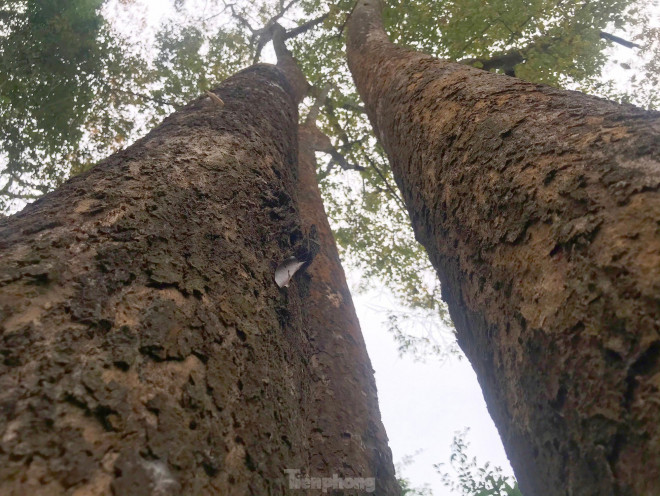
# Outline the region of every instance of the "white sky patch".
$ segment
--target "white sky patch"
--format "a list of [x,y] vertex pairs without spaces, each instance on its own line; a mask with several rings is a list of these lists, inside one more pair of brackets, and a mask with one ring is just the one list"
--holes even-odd
[[[428,484],[435,496],[449,496],[454,493],[442,485],[441,477],[433,468],[433,464],[444,463],[446,471],[451,472],[449,465],[450,449],[455,432],[470,427],[466,440],[470,443],[468,454],[477,457],[480,466],[487,462],[503,468],[505,475],[512,475],[512,471],[497,430],[488,413],[484,399],[475,374],[467,359],[450,358],[441,362],[432,360],[425,362],[416,362],[409,356],[400,357],[396,343],[390,338],[384,328],[384,315],[375,308],[379,306],[387,306],[394,309],[399,306],[396,301],[387,291],[380,290],[361,294],[354,294],[353,298],[376,377],[380,409],[395,462],[400,462],[406,455],[414,455],[410,464],[402,469],[402,475],[411,480],[413,487],[420,487]],[[354,281],[356,275],[348,273]]]

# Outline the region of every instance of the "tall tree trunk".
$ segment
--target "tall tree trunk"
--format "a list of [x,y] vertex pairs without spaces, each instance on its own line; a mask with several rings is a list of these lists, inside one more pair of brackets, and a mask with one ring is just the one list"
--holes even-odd
[[[332,232],[325,211],[316,176],[316,151],[325,151],[332,147],[330,141],[316,126],[320,105],[325,98],[327,88],[309,111],[304,122],[298,128],[299,145],[298,154],[297,195],[303,229],[311,246],[307,250],[315,253],[314,261],[307,272],[308,282],[303,311],[304,319],[312,347],[313,388],[311,430],[317,452],[311,456],[308,475],[337,473],[343,478],[363,478],[365,474],[373,474],[375,485],[364,487],[384,496],[401,494],[401,489],[396,481],[390,452],[384,428],[381,421],[372,369]],[[296,100],[301,102],[311,88],[294,57],[285,45],[286,30],[277,23],[273,28],[273,45],[277,58],[277,67],[283,72],[290,83]],[[326,404],[331,400],[335,406],[331,410]],[[338,484],[333,483],[332,489],[342,489]]]
[[348,59],[377,136],[388,153],[395,176],[405,198],[417,238],[425,246],[441,280],[460,343],[478,375],[491,414],[497,426],[525,496],[632,494],[657,494],[660,481],[660,115],[573,92],[563,91],[439,60],[391,45],[382,27],[378,0],[360,0],[349,22]]
[[[288,288],[278,289],[273,279],[276,263],[306,249],[296,197],[297,104],[286,80],[276,68],[261,65],[236,74],[215,91],[223,99],[198,98],[130,148],[107,159],[17,215],[0,221],[0,493],[8,495],[46,495],[293,494],[285,469],[304,469],[320,454],[312,419],[319,409],[314,361],[318,349],[305,325],[308,284],[298,275]],[[323,432],[326,437],[340,438],[347,428],[329,421]],[[353,467],[378,466],[367,455],[345,462]],[[373,401],[373,396],[352,398],[356,403]],[[325,406],[331,413],[340,406],[328,400]],[[374,411],[356,406],[354,411]]]
[[317,450],[310,463],[310,474],[331,474],[341,468],[340,477],[358,478],[370,473],[376,480],[375,495],[401,495],[401,490],[396,482],[391,456],[384,428],[380,420],[375,383],[372,369],[332,232],[324,208],[317,181],[315,151],[324,147],[326,138],[309,119],[299,130],[298,197],[303,229],[316,231],[320,248],[308,270],[309,284],[303,311],[311,345],[314,349],[311,365],[314,372],[312,441]]

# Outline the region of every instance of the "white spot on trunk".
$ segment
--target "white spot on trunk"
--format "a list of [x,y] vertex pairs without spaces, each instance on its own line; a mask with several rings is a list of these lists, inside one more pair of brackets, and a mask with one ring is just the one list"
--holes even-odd
[[275,282],[280,288],[288,286],[293,276],[300,268],[306,262],[299,262],[295,257],[291,257],[280,263],[275,272]]
[[158,460],[152,461],[144,461],[143,465],[150,477],[153,489],[151,493],[152,496],[173,496],[179,493],[181,487],[170,471],[166,463]]
[[205,93],[210,101],[215,105],[221,108],[223,108],[225,104],[223,100],[214,93],[210,91],[206,91]]

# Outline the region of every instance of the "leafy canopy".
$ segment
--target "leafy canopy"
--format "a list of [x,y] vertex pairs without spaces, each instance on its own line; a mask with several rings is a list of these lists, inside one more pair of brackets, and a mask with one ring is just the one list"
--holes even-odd
[[51,189],[82,166],[113,149],[130,134],[132,117],[116,112],[113,105],[124,85],[141,84],[135,76],[140,63],[124,54],[121,40],[110,34],[107,22],[99,12],[104,0],[19,0],[6,2],[0,8],[0,157],[0,211],[9,209],[11,199],[21,198],[31,199]]

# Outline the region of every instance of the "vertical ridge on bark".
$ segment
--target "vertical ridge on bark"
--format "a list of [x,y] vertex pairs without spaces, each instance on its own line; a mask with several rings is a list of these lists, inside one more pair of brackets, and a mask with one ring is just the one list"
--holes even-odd
[[[116,154],[10,218],[0,220],[0,491],[4,495],[113,494],[117,495],[292,494],[284,469],[305,467],[314,452],[311,420],[319,409],[311,364],[315,352],[305,325],[305,287],[297,275],[288,289],[279,289],[272,278],[277,264],[303,247],[303,235],[296,197],[297,111],[294,93],[278,68],[260,64],[231,77],[214,92],[226,103],[223,107],[203,96],[169,117],[138,143]],[[325,433],[332,436],[343,426],[330,424]],[[338,406],[328,402],[328,413]]]
[[[309,461],[312,473],[330,474],[340,469],[343,477],[376,477],[375,495],[399,495],[401,490],[396,481],[391,455],[384,427],[381,421],[373,372],[332,232],[326,215],[317,181],[315,151],[324,137],[312,122],[299,126],[298,197],[303,228],[316,231],[320,249],[308,271],[309,282],[304,313],[314,352],[311,364],[316,382],[314,401],[315,408],[311,428],[313,435],[311,443],[320,448]],[[342,427],[341,433],[327,427],[334,424]],[[327,403],[332,402],[337,408],[329,409]]]
[[441,280],[460,344],[476,371],[488,405],[525,496],[628,494],[648,495],[660,488],[660,181],[660,115],[573,92],[563,91],[439,60],[392,45],[383,31],[378,0],[360,0],[348,24],[348,62],[376,133],[389,156],[394,175],[406,201],[417,238],[425,246]]

